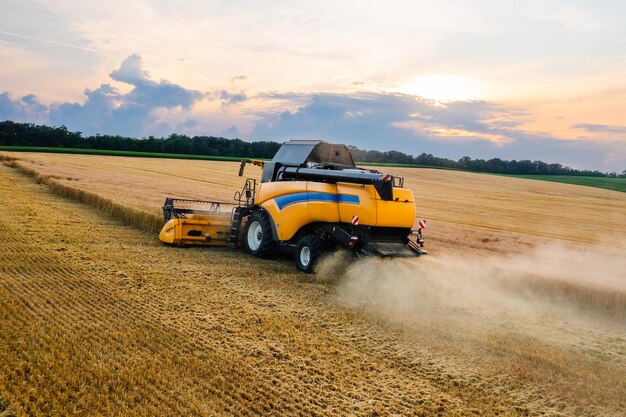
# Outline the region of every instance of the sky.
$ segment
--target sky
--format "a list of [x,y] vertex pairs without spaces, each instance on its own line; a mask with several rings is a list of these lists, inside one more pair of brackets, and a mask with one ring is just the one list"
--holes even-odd
[[397,150],[416,155],[424,153],[456,159],[466,155],[475,158],[527,159],[561,163],[575,168],[623,172],[626,163],[626,2],[614,0],[551,0],[537,1],[479,0],[295,1],[132,0],[99,2],[80,0],[0,0],[0,119],[63,126],[88,134],[118,134],[127,136],[212,135],[253,140],[319,139],[371,149]]

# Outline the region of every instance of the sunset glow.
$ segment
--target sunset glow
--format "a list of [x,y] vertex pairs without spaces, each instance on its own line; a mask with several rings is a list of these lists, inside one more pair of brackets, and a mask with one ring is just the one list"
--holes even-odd
[[438,2],[396,0],[382,3],[343,2],[329,1],[250,4],[242,1],[215,1],[161,2],[149,0],[100,2],[35,0],[14,1],[0,0],[0,119],[60,125],[89,134],[98,133],[140,137],[178,134],[238,137],[247,140],[325,139],[370,149],[397,150],[413,154],[425,152],[456,159],[465,155],[484,158],[539,159],[603,170],[626,169],[626,25],[626,2],[610,1],[501,2],[449,0]]
[[395,91],[418,96],[434,100],[438,102],[444,102],[464,100],[475,100],[480,98],[480,93],[476,85],[468,77],[457,75],[434,74],[424,76],[416,77],[398,87]]

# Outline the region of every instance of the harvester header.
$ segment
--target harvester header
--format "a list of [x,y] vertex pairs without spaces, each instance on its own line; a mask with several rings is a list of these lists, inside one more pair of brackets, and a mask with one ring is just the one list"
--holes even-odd
[[[297,140],[284,143],[271,161],[242,160],[239,173],[242,177],[247,162],[262,167],[261,183],[248,178],[242,191],[235,194],[235,204],[229,213],[224,210],[228,203],[204,201],[205,209],[174,208],[173,202],[193,201],[197,205],[199,200],[179,200],[168,198],[164,207],[166,224],[160,235],[161,240],[174,244],[226,244],[232,247],[242,246],[253,256],[265,257],[279,251],[295,254],[296,266],[304,272],[312,272],[314,263],[323,252],[341,246],[359,255],[402,256],[417,256],[427,253],[423,250],[422,227],[412,229],[415,222],[415,201],[412,192],[404,187],[403,178],[375,171],[356,167],[349,149],[345,146],[318,141]],[[229,222],[223,221],[226,214]]]

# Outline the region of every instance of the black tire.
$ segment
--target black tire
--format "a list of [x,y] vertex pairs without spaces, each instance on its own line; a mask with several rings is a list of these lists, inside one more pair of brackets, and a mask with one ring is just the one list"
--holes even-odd
[[265,258],[271,255],[274,251],[276,244],[273,239],[270,219],[266,213],[260,210],[252,213],[248,219],[243,238],[246,251],[253,256]]
[[316,262],[319,258],[322,252],[322,244],[318,236],[314,234],[302,236],[296,246],[295,260],[297,268],[301,271],[307,273],[313,273],[313,269]]

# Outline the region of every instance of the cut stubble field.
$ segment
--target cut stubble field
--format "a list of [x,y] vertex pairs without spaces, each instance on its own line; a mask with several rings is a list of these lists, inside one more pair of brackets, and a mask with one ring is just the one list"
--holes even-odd
[[595,415],[618,416],[626,414],[626,328],[626,279],[623,252],[626,240],[626,194],[598,189],[450,171],[384,168],[403,177],[417,196],[419,216],[428,219],[429,257],[412,260],[366,260],[352,263],[343,252],[325,258],[314,277],[297,274],[289,260],[259,260],[228,249],[174,248],[161,245],[152,231],[160,225],[160,208],[165,196],[229,200],[242,183],[236,163],[72,155],[7,153],[0,169],[0,299],[0,415],[128,415]]

